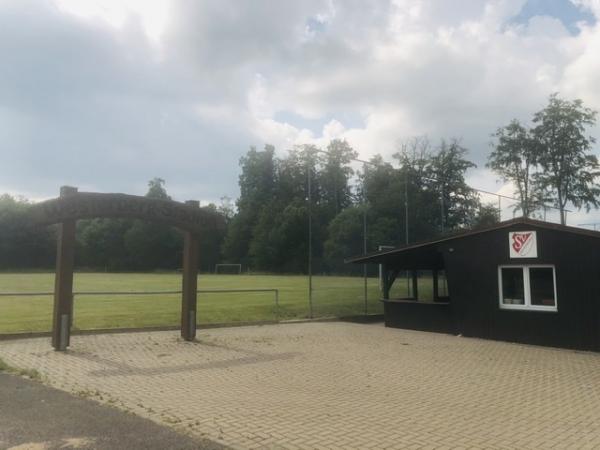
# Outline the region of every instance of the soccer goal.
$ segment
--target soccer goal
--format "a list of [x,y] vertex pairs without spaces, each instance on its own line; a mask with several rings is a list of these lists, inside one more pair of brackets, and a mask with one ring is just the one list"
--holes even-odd
[[224,263],[222,264],[216,264],[215,267],[215,274],[241,274],[242,269],[242,265],[240,264],[228,264]]

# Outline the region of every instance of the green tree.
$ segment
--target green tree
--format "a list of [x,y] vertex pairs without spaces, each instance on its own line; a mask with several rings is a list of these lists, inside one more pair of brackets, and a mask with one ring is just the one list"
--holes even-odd
[[[370,164],[364,167],[360,175],[359,203],[367,205],[367,251],[376,251],[379,245],[403,245],[406,241],[407,233],[411,241],[428,237],[435,227],[431,222],[421,223],[425,216],[430,217],[429,211],[431,202],[423,201],[423,197],[430,195],[423,188],[420,182],[422,178],[417,175],[419,162],[411,157],[401,161],[401,168],[395,168],[390,163],[384,162],[379,154],[370,159]],[[408,208],[406,202],[408,197]],[[408,220],[406,215],[408,209]]]
[[354,265],[349,266],[344,263],[344,259],[350,256],[355,256],[363,253],[363,230],[364,210],[367,206],[350,206],[339,213],[328,225],[328,238],[324,244],[324,255],[329,270],[335,273],[362,272],[362,267]]
[[477,166],[466,159],[468,151],[455,139],[448,142],[443,139],[435,152],[426,138],[420,137],[401,144],[400,151],[393,156],[400,162],[399,176],[403,179],[405,193],[403,202],[407,202],[409,238],[412,241],[430,238],[440,232],[471,226],[477,213],[479,200],[474,190],[467,185],[465,178],[466,171]]
[[499,222],[499,210],[495,205],[490,203],[491,204],[484,204],[480,205],[479,210],[475,219],[473,226],[476,228],[491,226]]
[[317,148],[312,145],[298,145],[288,151],[287,156],[278,160],[277,167],[277,173],[275,195],[279,203],[284,207],[290,202],[295,199],[301,199],[308,200],[309,195],[308,182],[310,173],[310,179],[311,185],[310,194],[313,205],[322,205],[323,190],[320,184],[321,179],[318,175],[319,168],[320,156]]
[[55,227],[42,227],[31,224],[27,214],[30,204],[25,198],[15,198],[7,194],[0,195],[0,268],[5,269],[40,268],[52,267],[54,263],[56,245],[55,240]]
[[[124,236],[124,245],[128,252],[132,267],[137,270],[164,269],[173,269],[181,266],[181,255],[183,243],[181,234],[175,229],[167,225],[139,220],[134,220]],[[148,182],[148,190],[145,196],[149,198],[172,200],[165,189],[165,180],[156,177]]]
[[151,198],[170,200],[172,199],[167,193],[165,186],[165,180],[158,177],[156,177],[148,182],[148,190],[145,196]]
[[264,208],[261,218],[254,231],[254,236],[250,248],[251,261],[258,270],[265,270],[277,272],[298,273],[306,273],[308,253],[307,224],[308,216],[306,200],[296,198],[281,211],[273,211],[268,208]]
[[231,221],[235,215],[235,208],[229,196],[224,196],[220,198],[221,202],[217,208],[217,210],[223,217],[228,224]]
[[408,182],[408,172],[407,167],[403,170],[395,168],[389,163],[385,162],[380,155],[376,155],[369,160],[370,164],[360,173],[361,187],[359,193],[361,201],[365,201],[368,206],[368,226],[369,234],[367,242],[369,252],[376,250],[378,245],[400,245],[404,243],[407,231],[406,226],[405,205],[406,193],[414,190],[412,184]]
[[560,98],[556,92],[550,96],[548,104],[545,108],[534,114],[532,134],[537,144],[537,161],[541,169],[535,176],[536,181],[560,211],[561,223],[566,224],[565,208],[569,202],[578,208],[585,207],[588,211],[592,206],[599,207],[598,197],[600,190],[596,180],[600,174],[597,157],[591,153],[592,146],[595,142],[595,138],[586,134],[586,129],[595,125],[597,112],[584,106],[582,101],[578,99],[571,101]]
[[76,262],[79,267],[84,267],[90,269],[98,269],[108,271],[122,271],[131,268],[132,262],[127,248],[125,244],[125,235],[132,226],[133,221],[128,219],[116,219],[98,218],[89,220],[82,220],[77,223],[77,250],[75,254]]
[[237,202],[237,212],[229,224],[222,251],[224,257],[227,262],[248,264],[248,253],[253,234],[253,229],[258,222],[262,209],[273,198],[276,181],[276,162],[274,156],[274,146],[266,145],[264,151],[258,151],[253,146],[245,156],[240,159],[241,173],[239,178],[240,196]]
[[[206,206],[201,207],[201,211],[204,216],[204,222],[197,231],[199,238],[199,270],[205,272],[212,272],[216,264],[221,262],[221,250],[227,229],[228,219],[221,209],[215,204],[211,203]],[[177,264],[182,264],[180,260]]]
[[353,194],[348,182],[354,173],[350,164],[354,158],[358,156],[357,152],[344,140],[332,140],[328,145],[326,154],[320,156],[319,184],[321,187],[324,206],[327,210],[329,220],[345,208],[352,204]]
[[520,200],[517,206],[521,210],[524,217],[529,217],[540,205],[541,200],[539,191],[533,177],[536,165],[536,157],[538,150],[535,140],[528,129],[523,126],[518,120],[514,119],[506,126],[499,128],[492,136],[497,139],[493,150],[489,156],[487,166],[502,177],[503,181],[513,183],[516,187],[516,194]]
[[458,141],[454,139],[448,143],[443,139],[437,152],[429,157],[425,164],[425,183],[431,192],[437,192],[441,199],[440,208],[443,221],[440,225],[443,230],[448,229],[452,230],[471,226],[477,214],[479,207],[479,200],[475,191],[466,184],[465,175],[468,170],[477,166],[466,158],[468,150],[460,145]]
[[252,228],[252,234],[248,254],[251,265],[258,270],[279,272],[284,271],[306,271],[308,250],[308,203],[309,193],[308,186],[309,172],[311,180],[311,215],[313,223],[313,253],[316,267],[320,256],[323,221],[321,217],[323,209],[321,190],[317,173],[319,156],[314,146],[303,145],[292,148],[285,157],[276,159],[275,164],[274,186],[270,198],[265,198],[262,203],[255,208],[258,213],[258,219]]

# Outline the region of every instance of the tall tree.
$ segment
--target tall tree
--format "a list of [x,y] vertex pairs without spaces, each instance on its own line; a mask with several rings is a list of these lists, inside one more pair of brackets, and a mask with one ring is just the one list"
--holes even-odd
[[497,140],[494,149],[489,156],[487,165],[505,181],[512,182],[515,186],[519,201],[518,208],[522,210],[523,217],[528,217],[540,206],[539,192],[533,178],[538,150],[537,144],[530,131],[522,125],[518,120],[514,119],[508,125],[499,128],[493,135]]
[[295,199],[302,199],[307,200],[309,195],[309,187],[308,185],[310,177],[310,194],[313,205],[319,205],[322,203],[323,191],[318,174],[320,155],[317,147],[313,145],[297,145],[288,152],[287,156],[279,160],[277,166],[278,172],[276,192],[277,200],[284,205]]
[[274,156],[275,148],[270,145],[266,145],[264,151],[258,151],[253,146],[245,156],[240,159],[240,164],[242,171],[239,177],[240,196],[236,203],[237,207],[237,213],[230,221],[223,247],[223,256],[227,262],[247,264],[249,248],[252,237],[253,229],[258,222],[263,207],[273,198],[276,181],[276,162]]
[[400,167],[396,172],[397,186],[402,192],[402,203],[397,206],[402,216],[403,243],[413,242],[431,237],[440,227],[439,191],[431,188],[431,180],[427,179],[432,176],[429,169],[432,153],[431,144],[426,136],[412,138],[399,144],[399,151],[392,156],[399,161]]
[[25,198],[15,198],[7,194],[0,195],[0,269],[41,268],[53,267],[56,247],[55,240],[55,227],[43,227],[32,225],[27,214],[30,204]]
[[318,171],[319,154],[317,148],[311,145],[299,145],[291,149],[286,156],[276,161],[276,182],[271,199],[266,199],[261,206],[259,219],[252,230],[252,238],[248,254],[252,266],[259,270],[280,271],[306,271],[308,250],[308,213],[310,196],[310,204],[313,238],[313,260],[315,267],[319,264],[325,224],[322,213],[323,209],[322,192]]
[[[182,236],[171,226],[138,220],[134,220],[125,233],[123,239],[124,245],[129,254],[130,266],[137,270],[162,269],[173,269],[180,266],[181,260],[181,250],[183,245]],[[146,197],[168,200],[172,199],[167,193],[164,180],[160,178],[154,178],[149,181]]]
[[328,215],[332,218],[352,203],[352,191],[349,185],[349,181],[354,172],[350,164],[354,158],[358,156],[357,152],[344,140],[332,140],[327,147],[327,152],[321,159],[321,169],[319,173],[320,183],[322,190],[323,200],[328,211]]
[[556,92],[550,96],[548,105],[534,115],[533,135],[539,145],[537,160],[541,169],[536,175],[535,179],[555,203],[560,212],[562,225],[566,224],[565,208],[569,202],[578,208],[584,207],[588,210],[593,206],[598,208],[600,191],[597,180],[600,173],[597,157],[591,153],[592,144],[596,142],[594,137],[587,135],[586,129],[595,125],[597,112],[583,105],[582,101],[578,99],[571,101],[560,98]]
[[328,238],[324,244],[324,254],[329,270],[335,273],[348,273],[352,272],[357,273],[362,271],[362,267],[354,265],[348,265],[344,263],[344,258],[351,256],[358,255],[363,253],[363,229],[364,209],[366,206],[362,205],[360,206],[353,206],[346,208],[337,215],[328,225]]
[[442,140],[437,153],[431,156],[427,162],[425,173],[427,174],[426,183],[431,191],[437,191],[441,199],[440,207],[441,211],[442,229],[455,229],[471,226],[478,212],[479,206],[479,199],[475,191],[466,184],[465,177],[466,171],[477,166],[466,158],[468,150],[459,144],[458,140],[454,139],[449,142]]
[[376,155],[369,160],[369,167],[361,173],[362,187],[360,194],[365,198],[368,205],[368,228],[369,232],[368,241],[369,250],[376,250],[378,245],[398,245],[404,243],[406,234],[405,223],[405,210],[404,206],[405,198],[406,177],[389,163],[385,162],[380,155]]
[[308,255],[307,222],[308,218],[307,211],[307,202],[303,199],[296,198],[281,210],[273,209],[268,206],[263,209],[260,220],[254,229],[254,233],[249,252],[254,269],[278,272],[299,273],[306,272]]
[[409,240],[430,238],[441,229],[445,231],[471,226],[478,210],[479,200],[474,190],[467,185],[465,178],[466,171],[477,166],[466,159],[467,149],[461,146],[459,141],[454,139],[449,142],[442,140],[437,151],[432,149],[427,137],[413,139],[402,144],[401,151],[394,155],[401,165],[400,171],[405,180],[406,197],[408,197]]
[[481,227],[485,227],[493,225],[499,222],[500,215],[498,208],[493,204],[489,203],[480,205],[478,213],[474,221],[473,226],[476,228]]
[[235,215],[235,209],[230,197],[228,196],[224,196],[220,198],[220,203],[217,208],[217,210],[223,217],[228,224]]
[[129,251],[125,244],[125,236],[135,221],[127,219],[96,218],[88,220],[82,220],[77,222],[77,240],[78,248],[75,255],[77,266],[89,269],[99,269],[105,271],[122,271],[132,268],[132,262]]
[[145,196],[151,198],[170,200],[171,198],[167,193],[165,186],[165,180],[158,177],[156,177],[148,182],[148,190]]

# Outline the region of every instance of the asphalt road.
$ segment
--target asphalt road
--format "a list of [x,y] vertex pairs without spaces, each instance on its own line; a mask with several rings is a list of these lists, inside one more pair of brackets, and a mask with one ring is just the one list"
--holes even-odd
[[224,449],[222,445],[206,440],[196,440],[159,425],[149,420],[88,400],[75,397],[37,382],[6,373],[0,373],[0,449],[26,450],[81,449],[131,450],[198,449]]

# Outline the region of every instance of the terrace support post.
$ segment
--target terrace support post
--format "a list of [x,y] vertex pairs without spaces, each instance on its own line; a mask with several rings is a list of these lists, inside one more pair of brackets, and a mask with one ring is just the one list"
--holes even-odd
[[[56,351],[65,351],[70,344],[70,335],[73,318],[73,279],[76,220],[68,220],[59,224],[57,247],[57,253],[55,279],[52,338],[52,345]],[[64,186],[60,188],[60,197],[64,197],[77,194],[78,189],[74,187]]]
[[437,269],[433,269],[432,272],[433,293],[433,300],[436,301],[439,299],[439,292],[438,277],[439,273]]
[[383,278],[383,300],[389,300],[390,291],[393,284],[396,279],[400,269],[390,269],[385,265],[382,266]]
[[[184,340],[189,341],[193,341],[196,336],[197,290],[198,262],[199,251],[198,238],[197,234],[191,231],[185,230],[184,235],[183,264],[182,289],[181,328],[181,335]],[[187,201],[186,204],[199,209],[199,201]]]
[[379,267],[381,267],[382,275],[382,296],[384,300],[388,300],[391,286],[388,281],[388,269],[386,265],[383,264]]
[[412,270],[412,297],[416,300],[418,300],[418,272],[416,269]]

